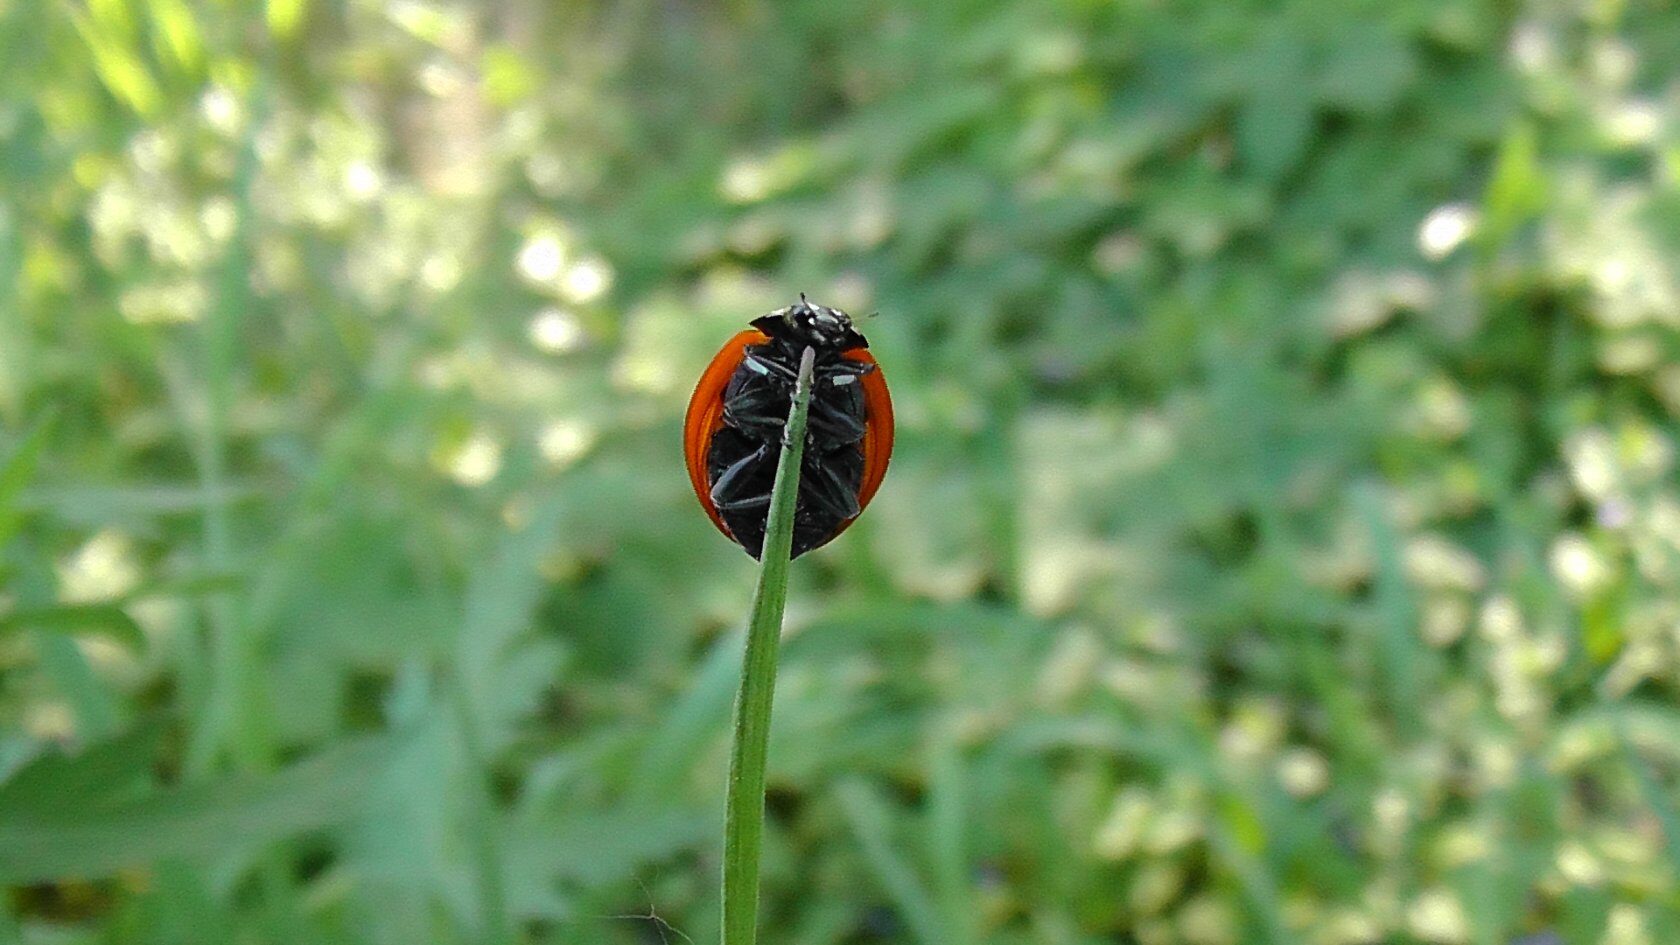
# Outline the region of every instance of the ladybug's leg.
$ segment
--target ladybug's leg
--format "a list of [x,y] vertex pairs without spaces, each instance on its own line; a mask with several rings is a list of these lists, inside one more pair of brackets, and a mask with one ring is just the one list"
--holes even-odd
[[779,439],[780,431],[786,422],[787,402],[769,383],[749,382],[738,385],[732,384],[724,401],[725,418],[730,425],[760,440]]
[[819,455],[803,464],[801,497],[842,520],[848,520],[857,516],[861,512],[857,496],[858,483],[854,481],[849,482],[843,477],[842,466]]
[[819,368],[819,384],[813,395],[810,418],[813,441],[828,449],[856,443],[862,439],[867,431],[865,398],[858,380],[861,368],[872,369],[873,365],[836,359]]
[[714,503],[720,512],[729,511],[729,512],[749,510],[755,508],[767,508],[771,501],[771,496],[768,492],[760,495],[748,497],[727,502],[718,502],[714,497]]
[[853,405],[854,409],[848,410],[845,403],[837,403],[825,398],[821,400],[813,400],[810,412],[810,425],[813,436],[828,446],[839,446],[858,442],[866,433],[866,425],[861,415],[861,404]]
[[796,370],[774,358],[762,356],[756,353],[754,349],[749,348],[742,362],[745,368],[757,374],[767,377],[777,377],[790,384],[796,383],[798,375]]
[[853,377],[859,377],[872,373],[877,369],[877,365],[871,362],[850,360],[841,358],[821,366],[818,370],[818,374],[823,377],[833,377],[832,383],[836,386],[844,386],[848,382],[840,378],[848,376]]
[[724,469],[713,483],[710,494],[713,505],[720,511],[744,509],[767,505],[770,500],[769,494],[741,495],[751,480],[750,472],[754,466],[767,460],[773,444],[765,443],[757,449]]

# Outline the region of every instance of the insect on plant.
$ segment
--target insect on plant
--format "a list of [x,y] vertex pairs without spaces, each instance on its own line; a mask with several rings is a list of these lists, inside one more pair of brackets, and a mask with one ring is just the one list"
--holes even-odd
[[880,368],[846,312],[808,302],[802,294],[799,302],[752,321],[752,328],[732,337],[710,362],[690,401],[684,431],[685,459],[697,497],[717,527],[755,558],[761,557],[771,496],[785,426],[792,405],[801,354],[807,347],[815,353],[809,420],[796,505],[791,556],[796,558],[837,538],[870,502],[884,478],[893,445],[893,412],[889,393]]
[[799,302],[752,321],[752,328],[731,338],[711,361],[691,398],[684,429],[685,462],[698,499],[718,529],[762,562],[752,606],[735,715],[727,795],[723,871],[723,945],[752,945],[755,941],[767,750],[778,644],[786,599],[790,559],[828,543],[845,530],[874,496],[885,474],[894,440],[891,400],[879,367],[846,312],[810,303],[802,293]]

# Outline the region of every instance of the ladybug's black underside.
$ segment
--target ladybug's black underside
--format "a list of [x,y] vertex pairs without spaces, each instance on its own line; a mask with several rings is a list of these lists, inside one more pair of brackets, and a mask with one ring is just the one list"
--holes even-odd
[[[755,558],[761,557],[767,516],[783,433],[796,383],[799,361],[810,339],[778,332],[780,325],[754,323],[772,337],[767,344],[746,347],[745,356],[724,391],[724,426],[712,438],[707,460],[707,476],[714,506],[736,540]],[[864,345],[860,336],[850,335],[857,341],[843,346],[812,344],[816,357],[805,450],[796,505],[792,551],[793,558],[825,544],[859,511],[858,498],[865,468],[861,444],[866,428],[866,401],[859,379],[875,366],[842,358],[843,351]]]

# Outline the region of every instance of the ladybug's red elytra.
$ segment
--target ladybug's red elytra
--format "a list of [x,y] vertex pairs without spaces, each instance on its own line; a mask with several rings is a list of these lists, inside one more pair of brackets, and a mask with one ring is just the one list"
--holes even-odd
[[713,358],[701,378],[688,406],[684,431],[684,452],[690,479],[700,503],[719,530],[757,559],[762,551],[771,492],[802,353],[808,346],[816,353],[806,443],[796,504],[792,557],[825,545],[844,531],[873,498],[885,475],[893,444],[893,407],[883,374],[846,312],[808,302],[802,293],[799,302],[752,321],[752,328],[733,336]]

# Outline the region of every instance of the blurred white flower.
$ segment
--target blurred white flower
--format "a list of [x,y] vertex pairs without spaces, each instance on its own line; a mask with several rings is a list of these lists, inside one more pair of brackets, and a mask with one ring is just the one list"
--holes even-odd
[[1138,850],[1153,814],[1154,806],[1149,794],[1140,787],[1133,786],[1123,789],[1119,794],[1109,815],[1097,829],[1093,842],[1094,851],[1101,858],[1115,861],[1124,860]]
[[583,421],[569,418],[554,421],[544,428],[539,437],[539,451],[547,462],[556,467],[567,467],[587,454],[596,442],[597,433],[594,427]]
[[741,204],[757,202],[768,196],[770,188],[770,175],[767,161],[755,158],[742,158],[731,162],[724,172],[720,185],[720,191],[728,201]]
[[1608,373],[1626,375],[1637,375],[1653,370],[1662,364],[1665,358],[1663,346],[1658,337],[1646,334],[1625,333],[1602,339],[1598,345],[1597,360],[1600,367]]
[[126,534],[113,530],[105,530],[96,534],[58,566],[59,598],[66,603],[88,603],[112,600],[125,594],[138,585],[141,577],[131,540]]
[[1325,924],[1321,940],[1336,945],[1361,945],[1382,940],[1383,925],[1366,910],[1349,906],[1332,915]]
[[559,276],[566,259],[566,248],[560,237],[552,232],[534,236],[525,243],[518,254],[517,267],[520,274],[533,283],[552,284]]
[[54,699],[44,699],[25,704],[21,729],[28,737],[44,742],[69,742],[77,737],[76,714],[67,703]]
[[1343,274],[1332,288],[1328,316],[1330,330],[1336,337],[1350,337],[1379,327],[1400,311],[1427,308],[1437,296],[1437,286],[1426,276],[1416,271],[1406,270],[1378,273],[1356,269]]
[[[1520,755],[1514,746],[1505,741],[1490,737],[1478,741],[1470,748],[1473,770],[1481,788],[1491,791],[1507,788],[1514,782],[1521,762]],[[1539,697],[1533,684],[1526,678],[1508,676],[1507,683],[1496,697],[1496,708],[1509,718],[1520,719],[1539,711]]]
[[1174,852],[1199,839],[1204,832],[1198,811],[1182,806],[1176,806],[1163,811],[1153,822],[1144,842],[1145,849],[1152,854],[1159,856]]
[[1135,877],[1130,888],[1128,898],[1131,908],[1136,914],[1146,916],[1154,915],[1166,908],[1182,889],[1185,877],[1183,868],[1171,861],[1153,861],[1146,864]]
[[1474,555],[1441,537],[1433,535],[1420,535],[1407,543],[1404,553],[1404,562],[1407,573],[1416,582],[1427,587],[1468,591],[1480,590],[1486,580],[1485,569]]
[[238,224],[238,213],[234,201],[224,195],[219,195],[207,199],[200,210],[200,222],[207,238],[217,244],[222,244],[232,237]]
[[1628,83],[1639,67],[1639,53],[1621,36],[1605,35],[1590,44],[1588,57],[1591,68],[1597,79],[1608,87],[1620,87]]
[[468,85],[468,77],[462,68],[447,60],[435,59],[420,67],[418,78],[420,87],[433,97],[444,98],[458,93]]
[[1658,106],[1649,100],[1636,99],[1623,102],[1611,108],[1603,119],[1605,131],[1612,143],[1624,146],[1632,146],[1650,144],[1656,140],[1662,128],[1662,115]]
[[492,480],[501,469],[503,452],[503,445],[486,431],[476,431],[453,450],[441,457],[443,469],[454,480],[464,486],[475,487],[483,485]]
[[454,253],[438,252],[428,256],[422,261],[419,274],[422,285],[432,294],[441,294],[455,287],[462,276],[462,267],[459,259]]
[[133,324],[150,325],[190,323],[201,319],[210,302],[209,293],[201,283],[191,278],[160,283],[140,282],[123,290],[118,300],[118,309],[124,319]]
[[597,300],[611,287],[614,276],[613,270],[605,260],[597,256],[590,256],[579,260],[566,268],[560,279],[559,290],[564,297],[575,304],[586,304]]
[[1469,431],[1472,422],[1471,409],[1468,399],[1456,384],[1444,377],[1437,377],[1424,384],[1418,393],[1414,408],[1425,433],[1434,438],[1445,441],[1456,440]]
[[543,352],[553,354],[569,353],[578,350],[586,340],[586,335],[576,316],[570,312],[559,308],[546,308],[533,317],[529,325],[529,337],[534,347]]
[[1486,829],[1482,826],[1463,823],[1453,823],[1440,832],[1436,851],[1442,866],[1449,868],[1458,868],[1481,861],[1493,852],[1493,845]]
[[1572,838],[1564,841],[1557,852],[1555,863],[1560,874],[1572,885],[1590,887],[1601,885],[1605,878],[1603,863],[1578,839]]
[[1397,788],[1389,787],[1381,790],[1373,800],[1372,811],[1376,828],[1383,834],[1391,838],[1400,836],[1409,828],[1411,820],[1411,806],[1405,795]]
[[1427,259],[1438,260],[1444,258],[1465,242],[1474,232],[1478,217],[1474,209],[1465,203],[1452,203],[1437,208],[1428,214],[1419,229],[1417,238],[1420,250]]
[[1538,72],[1547,68],[1556,59],[1556,44],[1548,28],[1538,21],[1526,20],[1517,24],[1511,32],[1510,53],[1512,59],[1523,71]]
[[357,160],[351,162],[344,170],[344,187],[347,195],[353,202],[364,203],[378,196],[384,186],[384,178],[379,169],[365,160]]
[[1279,761],[1277,768],[1279,781],[1290,794],[1298,798],[1308,798],[1322,793],[1329,785],[1330,769],[1322,755],[1312,749],[1296,747],[1286,752]]
[[1421,633],[1427,643],[1439,647],[1446,647],[1457,641],[1469,627],[1471,616],[1471,606],[1460,596],[1433,596],[1424,604]]
[[1611,909],[1603,941],[1604,945],[1652,945],[1652,940],[1644,913],[1636,906],[1622,902]]
[[1552,545],[1549,555],[1549,564],[1555,578],[1565,587],[1576,595],[1587,596],[1599,591],[1609,584],[1614,574],[1612,567],[1586,538],[1577,533],[1568,533],[1559,537]]
[[1425,941],[1443,943],[1457,943],[1469,940],[1469,925],[1462,906],[1454,895],[1447,889],[1437,888],[1424,892],[1415,899],[1407,913],[1407,925],[1414,935]]
[[1603,500],[1619,485],[1619,474],[1614,456],[1614,447],[1609,434],[1600,429],[1587,429],[1572,436],[1564,443],[1564,452],[1571,477],[1580,493],[1589,499]]
[[211,87],[204,92],[199,101],[200,112],[209,126],[222,135],[233,136],[238,132],[243,121],[243,110],[237,97],[224,86],[217,85]]
[[1282,740],[1287,726],[1284,710],[1275,700],[1256,697],[1243,697],[1238,700],[1231,713],[1231,717],[1221,731],[1219,741],[1220,752],[1232,760],[1243,761],[1258,760],[1273,751]]
[[1239,939],[1238,920],[1232,905],[1212,894],[1202,894],[1187,902],[1179,911],[1178,926],[1184,941],[1190,945],[1234,945]]

